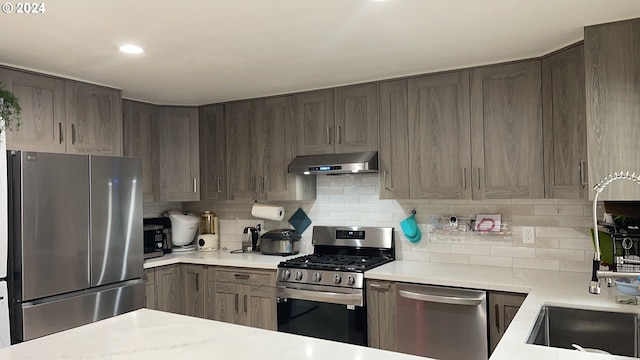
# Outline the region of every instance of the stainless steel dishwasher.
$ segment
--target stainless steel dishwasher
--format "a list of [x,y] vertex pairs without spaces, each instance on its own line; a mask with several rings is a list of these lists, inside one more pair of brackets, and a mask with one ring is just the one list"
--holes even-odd
[[488,349],[486,303],[486,292],[482,291],[422,285],[404,284],[398,284],[396,296],[396,351],[411,354],[445,360],[488,360]]

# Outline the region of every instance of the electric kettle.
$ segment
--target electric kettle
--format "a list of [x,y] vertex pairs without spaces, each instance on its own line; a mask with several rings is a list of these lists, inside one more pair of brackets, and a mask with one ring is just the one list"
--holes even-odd
[[259,236],[259,232],[257,228],[253,227],[245,227],[243,231],[243,235],[242,248],[243,252],[259,252],[259,242],[258,244]]

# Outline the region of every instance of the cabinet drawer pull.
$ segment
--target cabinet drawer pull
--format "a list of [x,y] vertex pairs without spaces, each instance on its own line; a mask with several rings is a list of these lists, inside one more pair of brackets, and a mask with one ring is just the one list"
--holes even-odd
[[240,294],[236,293],[234,299],[235,297],[235,312],[237,313],[239,310],[239,295]]
[[221,184],[222,178],[220,177],[218,177],[217,182],[217,192],[220,193],[221,193]]
[[497,304],[495,304],[495,325],[498,333],[500,333],[500,328],[499,311],[499,305]]
[[380,290],[385,290],[383,291],[389,290],[390,286],[389,284],[381,284],[374,283],[370,284],[370,286],[371,289]]
[[245,315],[247,312],[247,296],[245,293],[243,301]]
[[76,143],[76,129],[75,124],[72,123],[71,125],[72,135],[72,145],[75,145]]
[[197,178],[194,177],[193,180],[193,193],[197,193]]
[[234,276],[236,279],[243,280],[248,280],[249,278],[249,274],[234,274]]
[[586,161],[582,160],[579,162],[580,180],[580,185],[583,187],[585,187],[588,183],[587,179],[585,179],[585,175],[586,171],[585,166],[586,168]]
[[62,144],[63,142],[63,135],[62,122],[59,122],[59,144]]

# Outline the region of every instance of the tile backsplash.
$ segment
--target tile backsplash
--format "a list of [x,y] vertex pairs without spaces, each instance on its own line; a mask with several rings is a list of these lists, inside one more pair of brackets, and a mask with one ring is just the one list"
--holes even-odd
[[[240,248],[242,227],[262,224],[264,230],[291,227],[286,220],[300,207],[306,212],[313,224],[304,232],[301,247],[301,252],[312,252],[311,229],[313,225],[379,226],[395,228],[397,258],[442,263],[489,265],[507,267],[589,272],[593,253],[590,233],[592,204],[588,200],[525,199],[485,200],[381,200],[378,196],[378,174],[359,174],[338,176],[317,176],[317,199],[312,202],[283,202],[277,204],[285,207],[285,221],[281,222],[254,219],[250,214],[252,201],[227,201],[183,203],[183,208],[198,212],[211,209],[220,217],[221,245],[229,250]],[[502,222],[508,224],[510,235],[482,235],[470,232],[461,234],[439,233],[431,230],[433,220],[442,217],[446,219],[451,215],[470,218],[478,214],[501,214]],[[423,234],[422,241],[412,244],[403,235],[399,223],[409,215],[416,209],[416,219]],[[522,226],[534,227],[535,244],[525,244],[522,240]]]

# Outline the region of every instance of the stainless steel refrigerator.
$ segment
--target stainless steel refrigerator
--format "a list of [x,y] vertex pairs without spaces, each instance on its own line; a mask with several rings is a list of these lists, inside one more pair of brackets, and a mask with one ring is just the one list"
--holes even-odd
[[28,340],[144,307],[143,262],[143,232],[141,163],[139,159],[117,157],[9,151],[7,157],[9,194],[9,286],[11,333],[12,343]]

